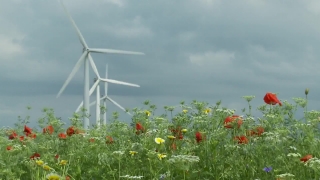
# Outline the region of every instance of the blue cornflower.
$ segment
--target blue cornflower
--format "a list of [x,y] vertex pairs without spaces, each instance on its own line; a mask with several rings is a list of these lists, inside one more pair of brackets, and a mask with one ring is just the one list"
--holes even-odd
[[272,168],[271,166],[270,167],[266,167],[262,169],[266,172],[271,172]]

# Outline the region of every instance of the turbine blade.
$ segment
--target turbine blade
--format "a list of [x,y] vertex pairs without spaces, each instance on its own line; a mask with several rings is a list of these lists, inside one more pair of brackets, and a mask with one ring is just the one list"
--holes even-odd
[[[108,89],[108,84],[109,83],[105,82],[104,83],[105,88],[104,86],[105,90],[105,95],[107,95]],[[106,64],[106,74],[105,79],[109,78],[108,77],[108,64]]]
[[57,96],[57,98],[61,95],[64,90],[73,77],[80,67],[84,61],[86,57],[87,53],[88,52],[84,52],[74,67],[72,71],[63,85],[59,92]]
[[90,89],[89,92],[89,96],[91,96],[95,89],[98,85],[100,81],[100,79],[98,79]]
[[125,111],[127,110],[124,108],[116,102],[110,98],[111,97],[106,96],[107,99],[115,105],[124,111],[128,114],[132,116],[131,113]]
[[61,0],[60,1],[61,5],[63,6],[64,10],[72,24],[76,31],[80,41],[84,48],[88,49],[88,47],[85,41],[85,40],[76,24],[68,11],[64,5]]
[[119,54],[137,55],[145,55],[145,54],[141,52],[127,51],[122,50],[106,49],[90,48],[88,48],[88,51],[92,52],[101,53]]
[[100,77],[98,71],[94,62],[90,54],[91,53],[88,53],[89,61],[94,72],[99,79]]
[[90,103],[89,107],[90,105],[90,107],[96,104],[96,101],[92,101],[94,102]]
[[81,108],[82,106],[83,108],[83,100],[78,107],[75,112],[79,112]]
[[115,80],[111,79],[106,79],[100,78],[100,80],[106,82],[116,84],[124,85],[136,87],[141,87],[139,85],[125,82]]

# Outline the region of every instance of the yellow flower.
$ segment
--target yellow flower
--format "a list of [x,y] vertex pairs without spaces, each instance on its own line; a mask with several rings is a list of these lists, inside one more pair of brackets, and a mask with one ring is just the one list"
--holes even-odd
[[203,111],[207,114],[211,112],[211,109],[208,108]]
[[149,111],[145,111],[145,114],[148,116],[150,116],[151,113]]
[[59,164],[62,165],[66,165],[68,161],[66,160],[61,160]]
[[183,133],[187,132],[187,129],[182,129],[181,132],[185,132]]
[[187,113],[189,111],[185,109],[184,108],[183,113]]
[[133,151],[129,151],[129,154],[133,156],[139,152]]
[[43,169],[48,171],[52,168],[51,167],[47,165],[43,165]]
[[155,138],[155,142],[158,144],[161,144],[165,142],[165,140],[161,138]]
[[41,166],[45,163],[41,160],[37,160],[35,161],[37,165]]
[[62,177],[56,174],[52,173],[49,174],[45,177],[49,180],[62,180]]
[[171,135],[167,136],[169,139],[175,139],[175,136]]
[[160,161],[161,160],[166,157],[166,154],[157,154],[158,157]]

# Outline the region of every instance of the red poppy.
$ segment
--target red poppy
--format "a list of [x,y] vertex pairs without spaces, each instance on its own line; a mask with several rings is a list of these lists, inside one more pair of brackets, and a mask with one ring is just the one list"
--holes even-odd
[[204,138],[202,133],[198,132],[197,131],[195,135],[197,143],[201,142]]
[[281,107],[282,105],[282,104],[277,97],[276,94],[275,94],[268,92],[264,97],[264,101],[266,104],[270,104],[274,105],[278,103]]
[[68,136],[64,133],[59,133],[58,135],[59,139],[66,139],[67,137]]
[[140,133],[144,133],[144,127],[140,124],[142,123],[137,122],[139,123],[136,123],[136,134],[139,135]]
[[66,176],[66,180],[70,180],[71,178],[68,176]]
[[54,158],[57,159],[59,159],[59,155],[57,153]]
[[25,140],[24,139],[24,136],[20,136],[19,139],[21,141]]
[[26,135],[27,136],[31,134],[32,134],[32,129],[29,127],[25,125],[24,127],[24,131]]
[[43,129],[43,133],[46,134],[44,133],[52,134],[54,131],[54,129],[52,125],[50,125],[44,128]]
[[32,139],[35,139],[36,138],[36,134],[35,133],[31,133],[31,134],[26,135]]
[[113,142],[113,138],[110,136],[106,136],[107,142],[106,140],[106,144],[112,144]]
[[9,136],[9,138],[10,140],[15,139],[18,135],[14,132],[12,132]]
[[247,138],[248,137],[241,135],[243,136],[236,136],[234,139],[238,141],[238,144],[247,144],[249,142]]
[[90,142],[94,142],[96,140],[94,138],[90,138],[89,140]]
[[313,156],[309,154],[307,155],[306,155],[299,160],[305,162],[306,162],[310,159],[314,157]]
[[240,127],[243,123],[243,121],[241,117],[237,115],[232,115],[234,116],[228,116],[224,121],[224,127],[227,128],[233,128],[233,127],[232,123],[236,120],[237,120],[238,128],[240,128]]
[[13,149],[12,146],[7,146],[6,149],[8,151],[12,150]]
[[30,155],[30,159],[40,158],[40,154],[38,153],[34,153],[31,157]]
[[75,134],[75,127],[72,126],[68,128],[66,132],[66,134],[69,136],[73,136],[71,135]]
[[247,136],[252,136],[256,135],[261,136],[262,134],[263,132],[264,134],[264,128],[260,126],[258,127],[257,127],[253,130],[251,130],[247,131]]

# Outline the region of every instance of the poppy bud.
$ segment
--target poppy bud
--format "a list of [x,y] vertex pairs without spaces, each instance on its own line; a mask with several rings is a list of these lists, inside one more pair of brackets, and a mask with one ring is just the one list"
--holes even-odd
[[307,87],[305,90],[305,95],[308,95],[309,91],[309,89]]

